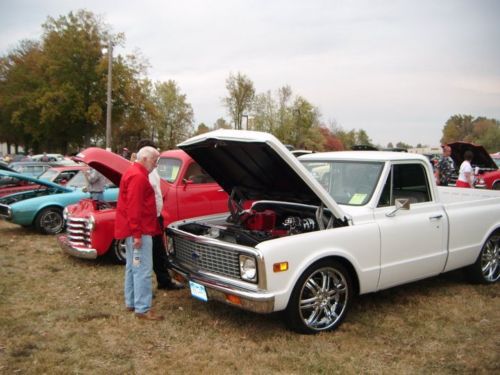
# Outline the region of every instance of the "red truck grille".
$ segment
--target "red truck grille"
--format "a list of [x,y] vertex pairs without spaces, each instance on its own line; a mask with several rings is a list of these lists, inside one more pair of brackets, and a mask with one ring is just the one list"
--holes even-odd
[[71,245],[77,247],[90,247],[91,243],[90,232],[88,228],[88,219],[84,218],[75,218],[69,217],[67,221],[67,229],[68,239]]

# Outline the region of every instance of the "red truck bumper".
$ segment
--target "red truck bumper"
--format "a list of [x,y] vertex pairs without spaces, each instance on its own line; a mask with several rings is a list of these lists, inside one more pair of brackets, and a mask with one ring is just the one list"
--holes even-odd
[[97,259],[97,250],[95,249],[85,247],[81,247],[71,243],[66,235],[62,235],[57,237],[57,242],[58,240],[59,245],[64,252],[75,257],[87,259]]

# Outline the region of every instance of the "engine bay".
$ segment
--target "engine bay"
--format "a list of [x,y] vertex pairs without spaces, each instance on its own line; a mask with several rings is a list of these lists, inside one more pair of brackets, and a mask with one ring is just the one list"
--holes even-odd
[[312,206],[286,202],[264,201],[255,202],[250,209],[243,209],[241,204],[236,203],[230,199],[229,206],[230,215],[225,220],[205,222],[193,222],[181,225],[178,229],[197,235],[246,246],[254,247],[261,242],[281,237],[316,231],[346,225],[334,217],[330,212],[322,207]]

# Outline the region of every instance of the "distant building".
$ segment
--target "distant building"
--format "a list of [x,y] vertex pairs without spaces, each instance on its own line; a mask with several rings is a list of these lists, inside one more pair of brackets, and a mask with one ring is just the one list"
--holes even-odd
[[429,147],[415,148],[411,148],[407,150],[409,153],[426,154],[442,154],[442,150],[440,146],[436,146],[438,147]]

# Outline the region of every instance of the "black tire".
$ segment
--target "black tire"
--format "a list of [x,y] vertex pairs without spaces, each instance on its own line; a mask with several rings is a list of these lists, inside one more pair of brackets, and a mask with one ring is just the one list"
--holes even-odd
[[125,265],[126,263],[126,255],[125,240],[123,239],[120,240],[114,239],[110,247],[109,253],[113,261],[118,264],[122,264]]
[[487,284],[491,284],[497,282],[500,277],[500,232],[496,232],[489,236],[482,248],[476,262],[467,269],[468,275],[471,280],[476,283]]
[[61,208],[55,207],[47,207],[37,214],[35,221],[35,227],[40,233],[45,234],[56,234],[61,232],[64,228],[64,221]]
[[331,260],[322,260],[310,266],[302,275],[296,283],[286,310],[285,311],[287,323],[291,329],[299,333],[312,334],[332,330],[338,327],[344,319],[352,301],[354,291],[351,276],[345,267],[337,261]]
[[500,181],[496,182],[495,182],[492,187],[493,190],[500,190]]

